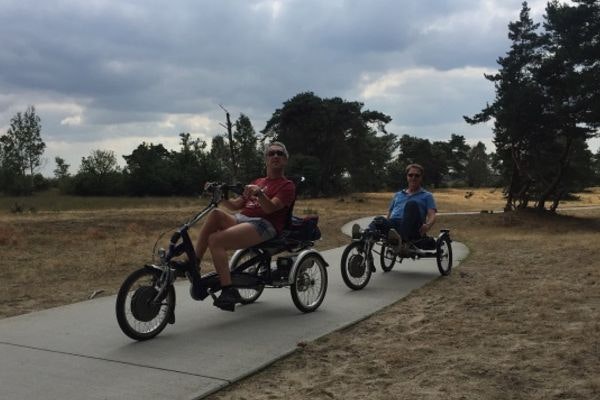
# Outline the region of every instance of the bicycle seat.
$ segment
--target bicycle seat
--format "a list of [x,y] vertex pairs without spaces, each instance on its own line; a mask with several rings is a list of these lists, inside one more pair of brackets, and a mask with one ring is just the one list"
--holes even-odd
[[423,237],[415,240],[412,240],[410,243],[416,247],[422,250],[435,250],[436,246],[436,241],[433,237],[427,236]]
[[285,251],[293,252],[303,248],[310,247],[314,245],[314,241],[304,240],[300,240],[296,239],[291,236],[291,231],[285,229],[282,233],[273,238],[253,246],[253,248],[257,248],[262,249],[268,251],[272,254],[274,254]]
[[[267,250],[273,254],[284,251],[296,251],[305,248],[314,246],[314,240],[321,238],[321,233],[318,227],[318,215],[311,215],[303,217],[294,216],[293,212],[296,198],[288,209],[287,221],[283,231],[275,237],[252,247]],[[296,186],[305,180],[301,177],[291,178]]]

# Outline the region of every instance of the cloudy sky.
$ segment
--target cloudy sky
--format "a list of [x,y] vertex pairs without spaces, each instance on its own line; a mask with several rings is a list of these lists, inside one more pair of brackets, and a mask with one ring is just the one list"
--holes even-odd
[[[407,134],[435,140],[448,140],[451,133],[463,134],[471,144],[481,140],[491,149],[491,125],[467,126],[461,115],[473,115],[495,97],[493,87],[482,75],[497,70],[496,59],[508,50],[507,23],[518,18],[522,0],[79,0],[0,0],[0,135],[5,133],[13,116],[33,104],[42,120],[42,136],[47,146],[43,173],[51,176],[56,155],[66,159],[75,174],[82,158],[95,149],[114,150],[119,159],[145,141],[177,149],[179,132],[187,132],[208,142],[212,136],[224,133],[222,103],[236,120],[240,113],[248,115],[258,133],[281,104],[300,92],[311,91],[321,97],[338,97],[365,103],[365,109],[380,110],[393,118],[388,130],[398,135]],[[546,1],[529,1],[534,20],[540,22]]]

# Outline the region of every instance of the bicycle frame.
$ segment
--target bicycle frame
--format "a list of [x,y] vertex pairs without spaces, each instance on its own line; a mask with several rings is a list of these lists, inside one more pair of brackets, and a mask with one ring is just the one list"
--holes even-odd
[[[360,241],[364,242],[364,253],[372,256],[373,251],[376,255],[381,255],[375,248],[374,244],[379,244],[381,248],[390,246],[385,237],[380,234],[371,234],[371,235],[367,237],[363,236],[352,240],[356,241]],[[437,250],[424,250],[416,248],[412,248],[406,253],[397,254],[400,258],[400,263],[403,258],[419,259],[420,258],[437,258]],[[448,229],[441,229],[437,239],[439,240],[446,235],[451,242]]]
[[[257,255],[239,265],[235,266],[244,249],[237,250],[232,257],[230,264],[231,268],[232,286],[240,288],[246,288],[261,285],[276,287],[281,287],[292,283],[291,278],[298,267],[298,261],[308,254],[314,254],[322,259],[321,254],[310,248],[315,245],[313,241],[296,241],[288,242],[284,239],[277,237],[268,241],[249,248],[257,252]],[[212,196],[210,203],[187,222],[180,226],[170,239],[168,250],[158,249],[158,254],[160,258],[160,264],[147,264],[146,267],[162,270],[161,280],[168,285],[161,285],[165,288],[175,280],[176,270],[170,264],[170,260],[185,253],[189,260],[188,267],[184,272],[192,276],[198,272],[191,270],[192,266],[198,263],[193,243],[188,233],[189,229],[205,217],[210,212],[217,207],[222,198],[224,190],[240,191],[240,186],[222,185],[216,185],[211,188]],[[270,266],[273,256],[286,250],[289,257],[294,259],[287,281],[274,282]],[[217,273],[213,272],[200,277],[201,300],[221,289]],[[247,269],[258,264],[259,268],[264,267],[265,272],[261,275],[245,273]],[[165,291],[161,290],[156,296],[155,301],[161,301]]]
[[[310,249],[315,243],[307,241],[300,244],[297,249],[283,248],[279,246],[270,246],[269,242],[249,248],[255,251],[259,254],[238,265],[239,260],[243,254],[247,249],[241,249],[236,251],[232,257],[230,263],[230,267],[232,275],[233,286],[242,288],[246,286],[254,286],[257,284],[267,285],[273,287],[281,287],[292,283],[292,279],[299,265],[299,261],[309,254],[314,254],[322,257],[316,250]],[[294,262],[290,268],[287,281],[282,281],[274,282],[272,276],[273,271],[270,267],[274,255],[275,255],[288,249],[288,253],[285,257],[294,259]],[[264,272],[258,281],[252,281],[250,284],[242,282],[244,278],[239,278],[240,276],[244,277],[248,275],[245,270],[258,264],[259,268],[264,268]]]
[[[173,284],[176,279],[184,274],[192,283],[190,293],[193,300],[203,300],[210,295],[217,301],[215,293],[222,289],[219,276],[215,271],[201,276],[198,269],[194,246],[189,234],[189,229],[216,208],[229,189],[241,195],[241,187],[216,184],[210,184],[206,189],[212,193],[211,201],[207,206],[178,228],[171,236],[167,250],[154,246],[153,253],[159,255],[160,261],[154,262],[132,272],[122,284],[117,295],[116,306],[116,315],[119,326],[126,335],[135,340],[148,340],[159,334],[167,324],[175,323],[176,292]],[[318,251],[312,249],[314,242],[307,236],[295,235],[296,229],[291,229],[268,241],[252,247],[237,251],[232,258],[230,266],[232,286],[241,289],[236,303],[245,305],[253,303],[258,299],[265,287],[289,287],[292,300],[295,306],[304,313],[313,312],[321,305],[327,290],[327,263]],[[276,259],[278,268],[276,277],[271,271],[271,261],[276,254],[287,252]],[[191,262],[178,262],[173,259],[185,253]],[[242,254],[251,254],[250,258],[242,262]],[[235,311],[235,307],[223,309]]]

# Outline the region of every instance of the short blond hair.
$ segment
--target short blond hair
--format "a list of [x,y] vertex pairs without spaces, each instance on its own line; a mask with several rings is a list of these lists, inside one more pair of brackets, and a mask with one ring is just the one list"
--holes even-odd
[[282,148],[286,158],[289,158],[289,154],[286,147],[283,143],[278,141],[274,141],[265,146],[264,152],[265,158],[271,146],[277,146]]

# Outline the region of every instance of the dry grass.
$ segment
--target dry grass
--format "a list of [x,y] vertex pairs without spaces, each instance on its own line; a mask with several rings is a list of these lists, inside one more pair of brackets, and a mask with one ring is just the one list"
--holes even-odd
[[[456,216],[439,216],[439,225],[451,227],[453,238],[470,246],[471,254],[449,277],[437,279],[364,321],[313,342],[261,372],[213,395],[211,399],[303,399],[307,398],[372,399],[585,399],[600,398],[600,260],[600,209],[587,209],[556,216],[529,213]],[[0,216],[0,249],[3,254],[0,272],[0,316],[4,317],[85,299],[95,290],[104,290],[104,294],[114,293],[125,276],[148,258],[157,235],[190,215],[195,210],[184,204],[180,207],[160,211],[151,209],[63,212]],[[342,224],[358,217],[385,213],[391,194],[363,194],[340,199],[298,200],[296,208],[297,214],[318,212],[324,239],[318,246],[323,249],[345,244],[349,240],[338,231]],[[481,190],[465,199],[466,190],[435,191],[440,211],[500,209],[503,205],[498,193]],[[582,195],[581,205],[600,205],[600,189]]]
[[469,258],[447,278],[441,278],[413,292],[406,298],[349,328],[333,333],[303,347],[291,356],[274,364],[265,370],[214,395],[210,399],[397,399],[592,399],[600,396],[600,297],[600,210],[578,213],[576,217],[564,216],[555,217],[524,214],[515,215],[508,223],[501,214],[439,217],[445,225],[452,227],[454,238],[466,243],[472,249]]
[[[191,217],[207,200],[195,200],[196,208],[184,199],[176,199],[172,207],[173,199],[162,199],[168,205],[162,209],[152,200],[138,200],[139,207],[126,209],[88,210],[80,209],[56,212],[39,210],[34,213],[14,214],[0,214],[0,249],[3,253],[0,271],[0,317],[6,317],[88,299],[92,293],[99,291],[104,295],[114,294],[127,274],[152,259],[152,251],[157,238],[162,234],[159,246],[166,247],[172,230]],[[320,250],[342,245],[348,239],[340,231],[340,227],[349,220],[367,215],[369,207],[386,208],[380,201],[354,197],[347,200],[297,200],[295,211],[299,214],[319,213],[323,239],[316,245]],[[208,255],[202,263],[203,272],[214,270]],[[194,242],[198,231],[196,226],[191,232]]]

